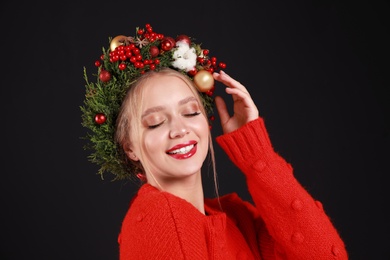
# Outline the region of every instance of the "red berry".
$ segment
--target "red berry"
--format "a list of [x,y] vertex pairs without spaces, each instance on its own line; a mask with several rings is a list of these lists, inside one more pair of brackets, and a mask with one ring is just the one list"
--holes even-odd
[[192,77],[194,77],[198,71],[197,70],[195,67],[194,69],[193,69],[189,71],[188,70],[188,75]]
[[205,92],[205,94],[211,97],[213,94],[213,92],[209,90]]
[[150,32],[149,37],[149,41],[152,42],[156,40],[156,38],[157,34],[154,32]]
[[226,64],[221,62],[220,61],[219,66],[220,68],[225,69],[226,68]]
[[112,60],[115,62],[119,60],[119,58],[120,60],[119,55],[113,55]]
[[214,69],[210,67],[211,68],[205,69],[211,73],[209,74],[213,74],[214,70]]
[[125,70],[127,66],[125,63],[120,63],[118,66],[119,69],[121,70]]

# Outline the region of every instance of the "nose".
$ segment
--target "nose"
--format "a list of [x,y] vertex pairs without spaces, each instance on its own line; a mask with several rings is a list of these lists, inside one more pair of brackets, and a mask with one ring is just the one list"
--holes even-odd
[[170,135],[170,138],[175,138],[182,137],[185,135],[189,133],[189,129],[184,122],[181,121],[183,120],[177,119],[173,121],[172,122],[171,127],[169,135]]

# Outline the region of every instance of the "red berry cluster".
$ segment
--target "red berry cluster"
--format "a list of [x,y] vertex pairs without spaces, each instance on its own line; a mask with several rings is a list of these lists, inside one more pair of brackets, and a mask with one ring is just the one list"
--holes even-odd
[[[202,49],[203,55],[203,57],[199,56],[198,58],[197,56],[197,61],[203,68],[211,73],[213,73],[218,67],[222,69],[224,69],[226,68],[226,64],[222,62],[219,62],[217,65],[217,58],[215,57],[208,58],[209,50],[205,49],[203,51]],[[195,76],[198,71],[195,67],[194,69],[188,72],[189,75],[193,77],[194,76]]]

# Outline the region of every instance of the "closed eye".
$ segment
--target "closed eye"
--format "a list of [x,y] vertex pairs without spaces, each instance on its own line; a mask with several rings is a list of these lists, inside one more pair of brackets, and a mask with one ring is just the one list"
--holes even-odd
[[199,112],[193,112],[195,113],[185,114],[186,117],[192,117],[202,114]]
[[164,120],[163,122],[153,125],[150,125],[146,127],[149,129],[154,129],[158,127],[163,124]]

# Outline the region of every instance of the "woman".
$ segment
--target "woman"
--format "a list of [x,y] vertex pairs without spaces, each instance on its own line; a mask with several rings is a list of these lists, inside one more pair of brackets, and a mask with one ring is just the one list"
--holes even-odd
[[216,138],[217,142],[246,177],[247,186],[255,204],[244,201],[234,193],[211,199],[204,198],[201,175],[201,168],[208,155],[214,158],[207,110],[197,83],[178,69],[166,67],[141,73],[129,87],[123,100],[116,120],[115,141],[122,150],[124,157],[121,164],[136,173],[143,182],[124,219],[118,240],[121,259],[306,259],[348,259],[344,243],[324,211],[320,202],[313,199],[294,177],[292,167],[274,151],[262,118],[247,89],[223,71],[212,73],[213,79],[225,85],[227,94],[234,100],[234,112],[231,117],[221,96],[214,98],[224,134]]

